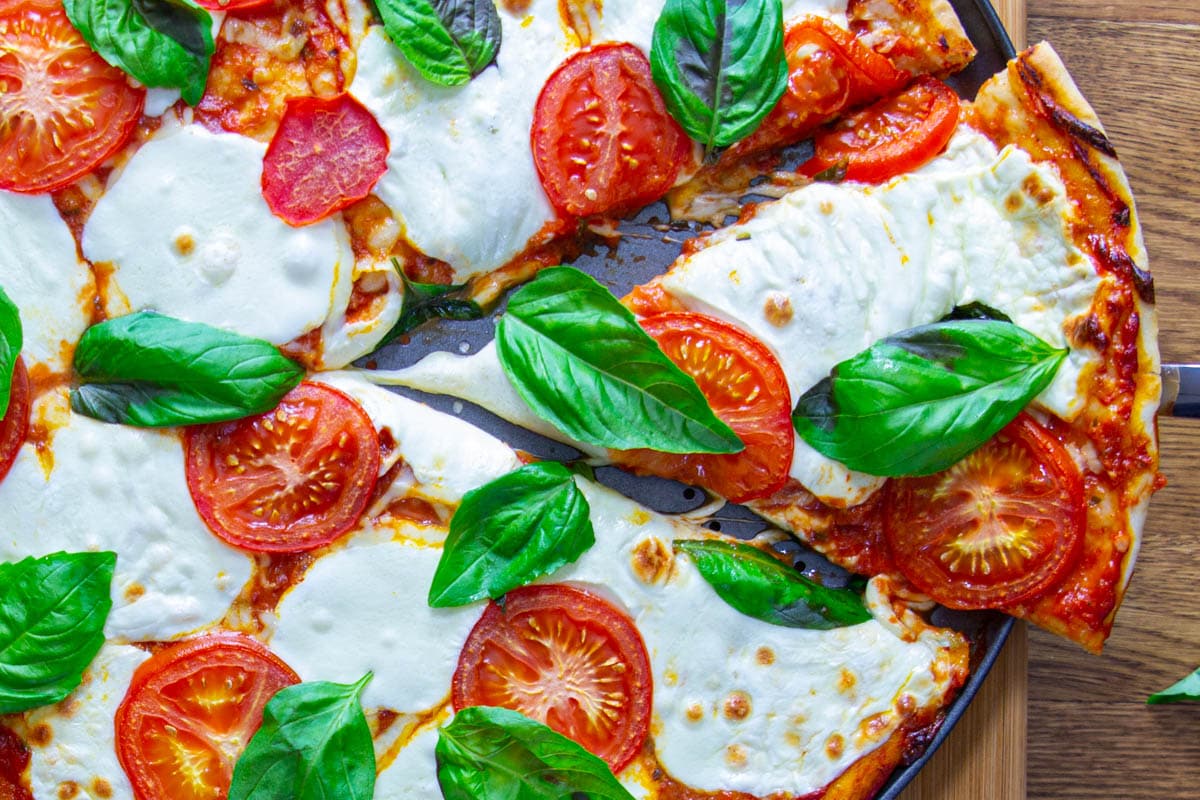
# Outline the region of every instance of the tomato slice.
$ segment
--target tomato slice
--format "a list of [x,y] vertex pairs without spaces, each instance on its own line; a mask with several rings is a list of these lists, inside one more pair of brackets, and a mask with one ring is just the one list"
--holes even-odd
[[788,86],[778,105],[764,120],[759,129],[738,148],[742,151],[752,152],[796,141],[806,136],[831,117],[847,109],[892,93],[906,84],[911,76],[897,68],[885,57],[875,52],[857,40],[853,34],[820,17],[809,16],[787,27],[784,46],[789,68]]
[[1052,588],[1080,556],[1086,517],[1082,475],[1063,445],[1028,415],[1022,414],[982,447],[950,469],[930,476],[892,480],[885,500],[884,531],[899,569],[914,585],[944,605],[956,609],[1003,608],[1029,599]]
[[778,360],[761,342],[736,327],[715,318],[689,312],[667,312],[641,321],[642,326],[659,344],[668,357],[696,381],[718,417],[732,428],[746,445],[744,451],[733,454],[668,454],[650,450],[633,450],[613,453],[615,461],[636,471],[672,478],[704,487],[736,503],[772,495],[786,483],[794,448],[789,387]]
[[960,99],[949,86],[932,77],[922,77],[901,93],[882,100],[833,124],[814,138],[815,156],[799,168],[801,172],[810,176],[844,163],[846,180],[879,183],[922,166],[943,150],[957,128],[960,112]]
[[197,4],[206,9],[214,11],[235,11],[256,8],[271,4],[275,0],[196,0]]
[[31,398],[28,374],[22,358],[18,356],[14,369],[11,382],[9,406],[4,416],[0,420],[0,481],[6,476],[28,434]]
[[379,471],[381,442],[370,418],[352,398],[324,384],[302,383],[285,396],[275,410],[255,417],[190,428],[185,438],[188,486],[197,510],[215,534],[236,547],[259,552],[300,552],[320,547],[340,537],[358,521],[368,503]]
[[616,774],[641,750],[649,728],[652,706],[652,682],[649,661],[640,633],[626,615],[604,599],[588,591],[568,585],[532,585],[506,593],[503,605],[490,603],[462,649],[452,685],[455,711],[472,706],[498,706],[515,710],[546,724],[606,761]]
[[369,111],[350,95],[344,93],[331,98],[297,97],[288,99],[284,114],[264,157],[262,179],[263,196],[274,214],[294,226],[311,224],[366,197],[387,169],[388,136]]
[[127,693],[115,716],[117,754],[139,800],[208,800],[227,797],[235,762],[261,724],[266,703],[280,690],[300,682],[298,676],[265,646],[247,636],[228,632],[208,635],[175,644],[155,654],[136,670]]
[[651,76],[649,62],[639,49],[631,44],[605,44],[575,52],[548,78],[536,102],[531,138],[533,157],[543,186],[554,207],[563,215],[582,216],[630,210],[660,198],[673,184],[692,151],[692,143],[668,112]]
[[46,193],[68,185],[97,167],[129,139],[142,115],[146,90],[132,86],[122,71],[110,65],[94,52],[70,23],[59,1],[49,0],[0,0],[0,189],[24,193]]

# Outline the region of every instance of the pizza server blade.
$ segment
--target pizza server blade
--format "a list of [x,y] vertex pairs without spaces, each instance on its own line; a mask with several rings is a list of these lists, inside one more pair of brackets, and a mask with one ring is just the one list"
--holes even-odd
[[1186,418],[1200,418],[1200,364],[1163,364],[1161,370],[1161,377],[1163,386],[1160,414]]

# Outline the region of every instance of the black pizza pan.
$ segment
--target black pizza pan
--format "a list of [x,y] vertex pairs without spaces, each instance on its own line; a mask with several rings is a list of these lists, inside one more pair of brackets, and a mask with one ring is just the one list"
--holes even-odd
[[[665,205],[655,204],[620,225],[620,237],[595,245],[571,263],[597,278],[619,296],[665,270],[678,256],[682,242],[700,232],[701,227],[671,225]],[[972,674],[917,757],[895,771],[877,795],[875,800],[895,800],[950,732],[965,711],[1000,652],[1014,621],[996,612],[953,612],[938,608],[932,621],[963,631],[972,643]],[[493,314],[477,321],[434,321],[413,333],[406,341],[392,345],[359,364],[373,369],[397,369],[412,365],[432,352],[473,353],[493,339],[495,319],[503,312],[503,301]],[[948,81],[963,97],[972,98],[982,83],[1003,68],[1016,52],[989,0],[950,0],[979,54],[969,67]],[[574,448],[531,433],[473,405],[448,396],[433,395],[398,387],[398,392],[474,424],[517,448],[544,459],[568,461],[582,457]],[[632,476],[611,466],[596,469],[597,480],[643,504],[666,514],[693,511],[708,501],[703,493],[671,480]],[[706,519],[706,527],[747,538],[771,526],[742,506],[728,505]],[[832,585],[843,585],[848,579],[847,573],[801,545],[788,543],[798,567]]]

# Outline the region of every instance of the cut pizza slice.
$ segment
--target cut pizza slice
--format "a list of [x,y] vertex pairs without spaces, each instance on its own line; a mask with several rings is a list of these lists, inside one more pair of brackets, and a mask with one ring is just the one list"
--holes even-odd
[[[866,369],[860,362],[882,345],[916,349],[922,326],[974,310],[1021,334],[982,360],[1009,370],[971,383],[1003,388],[1025,381],[1024,394],[1002,420],[987,405],[935,405],[937,374],[906,368],[893,379],[863,372],[859,419],[843,422],[841,453],[812,445],[830,435],[795,437],[792,449],[768,435],[748,450],[730,461],[730,473],[714,467],[724,457],[612,452],[577,442],[584,451],[644,471],[694,482],[750,505],[840,564],[863,574],[899,574],[954,607],[1004,608],[1099,651],[1109,631],[1136,554],[1146,503],[1158,482],[1154,419],[1159,393],[1157,348],[1150,283],[1128,186],[1097,122],[1047,44],[1025,53],[966,106],[941,155],[927,148],[924,127],[894,122],[946,114],[936,85],[919,83],[817,136],[817,159],[828,138],[844,174],[867,162],[883,183],[820,181],[747,210],[739,222],[690,242],[666,274],[632,291],[625,302],[684,368],[700,379],[716,409],[738,380],[749,394],[818,409],[822,425],[837,426],[823,383],[832,370]],[[466,360],[440,353],[383,380],[464,397],[544,434],[562,437],[507,390],[502,360],[491,346]],[[915,450],[957,451],[956,462],[983,440],[964,448],[963,431],[998,430],[1032,397],[1031,416],[949,472],[940,487],[897,476],[941,471],[952,463],[893,464],[906,452],[892,436],[916,437]],[[962,498],[922,527],[937,543],[914,542],[907,508],[928,512],[938,491]],[[926,150],[921,157],[883,158],[861,141],[889,143],[897,132]],[[714,329],[728,327],[742,332],[731,357]],[[896,384],[871,418],[865,418],[883,380]],[[978,328],[968,328],[949,363],[962,356]],[[671,344],[681,326],[690,328],[690,342]],[[1037,383],[1045,362],[1053,362],[1052,376]],[[924,555],[911,563],[900,556],[915,549]],[[849,451],[875,455],[851,460]]]

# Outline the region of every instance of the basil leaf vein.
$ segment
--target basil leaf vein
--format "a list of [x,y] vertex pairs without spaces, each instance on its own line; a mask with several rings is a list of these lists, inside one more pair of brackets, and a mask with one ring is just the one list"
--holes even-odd
[[615,778],[605,762],[573,741],[542,724],[509,709],[488,707],[470,707],[459,712],[450,724],[440,729],[435,752],[438,780],[445,800],[494,800],[498,798],[562,798],[583,797],[589,800],[632,800],[632,796]]
[[0,419],[3,419],[7,411],[11,397],[12,380],[17,359],[23,346],[23,331],[17,307],[0,286]]
[[95,553],[59,553],[3,565],[0,587],[0,714],[14,713],[61,701],[79,686],[83,673],[99,651],[105,640],[103,629],[112,606],[111,587],[116,561],[114,552]]
[[72,409],[103,421],[142,426],[182,425],[224,421],[267,411],[302,380],[305,370],[268,342],[217,329],[203,324],[186,322],[149,312],[139,312],[92,326],[83,334],[75,353],[75,370],[86,383],[71,392]]
[[380,342],[380,347],[410,332],[427,321],[437,318],[464,321],[482,318],[484,311],[475,301],[462,296],[467,284],[446,285],[416,282],[407,277],[398,263],[393,262],[402,283],[403,295],[401,312],[397,321]]
[[1190,701],[1200,702],[1200,667],[1197,670],[1166,689],[1151,695],[1147,699],[1147,704],[1160,704]]
[[375,0],[387,35],[423,77],[437,84],[452,86],[465,84],[494,61],[501,47],[501,23],[493,0]]
[[825,587],[809,579],[796,570],[751,545],[713,540],[675,540],[674,549],[688,555],[704,578],[724,601],[741,613],[772,624],[788,627],[825,630],[859,624],[871,618],[860,595],[850,590]]
[[547,269],[511,296],[506,313],[497,324],[496,345],[501,366],[515,389],[534,412],[580,442],[616,449],[648,448],[668,453],[732,453],[745,449],[737,435],[716,416],[694,380],[676,366],[609,291],[585,273],[567,266]]
[[821,453],[859,471],[881,476],[926,475],[948,468],[989,440],[1050,383],[1069,350],[1051,346],[1012,323],[986,319],[941,322],[904,331],[877,342],[864,352],[835,366],[830,375],[800,397],[793,414],[794,428],[802,438]]
[[749,135],[778,102],[787,86],[788,68],[784,52],[782,6],[780,0],[667,0],[654,28],[650,60],[652,75],[671,114],[691,137],[702,144],[710,156],[715,148],[725,147]]
[[449,533],[429,593],[429,606],[442,607],[464,605],[486,597],[497,598],[516,588],[574,561],[595,542],[588,501],[575,483],[572,472],[558,462],[529,464],[466,494],[450,522]]
[[213,53],[212,19],[208,12],[190,0],[63,0],[68,18],[89,44],[109,63],[121,69],[146,86],[178,88],[189,105],[195,106],[203,95]]
[[324,682],[303,683],[283,689],[265,705],[262,724],[235,765],[228,800],[275,800],[280,797],[295,800],[370,800],[375,789],[376,765],[372,736],[360,701],[362,693],[373,676],[369,674],[355,684],[347,685]]

